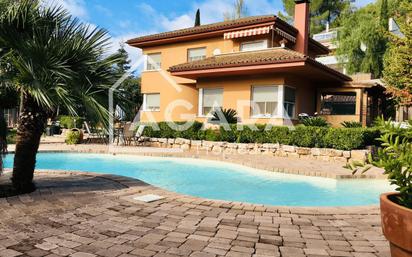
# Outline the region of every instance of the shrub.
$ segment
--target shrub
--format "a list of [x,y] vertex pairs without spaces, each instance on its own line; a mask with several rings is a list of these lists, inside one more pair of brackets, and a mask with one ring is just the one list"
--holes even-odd
[[72,131],[68,131],[66,135],[66,141],[65,139],[66,144],[71,145],[73,145],[81,143],[82,139],[82,134],[80,130],[70,130]]
[[63,115],[58,117],[59,122],[61,127],[67,129],[77,128],[81,128],[82,125],[85,119],[80,117],[68,116]]
[[324,118],[320,117],[307,117],[305,118],[301,118],[300,121],[304,126],[311,127],[329,127],[330,125]]
[[237,111],[233,109],[225,109],[219,108],[215,110],[212,113],[213,118],[210,120],[221,122],[220,119],[219,115],[223,115],[223,116],[227,122],[227,123],[232,124],[236,124],[238,121],[237,115]]
[[237,129],[238,125],[232,123],[229,130],[225,129],[226,126],[222,126],[218,129],[203,129],[203,124],[197,121],[188,129],[184,131],[176,131],[165,122],[161,122],[157,124],[161,130],[154,130],[152,125],[148,125],[144,131],[143,135],[148,137],[165,138],[175,138],[179,137],[194,140],[219,141],[242,143],[277,143],[287,145],[292,145],[304,147],[332,148],[342,150],[362,149],[370,145],[380,145],[376,138],[380,136],[380,130],[376,128],[337,128],[310,126],[299,125],[292,129],[285,126],[275,126],[268,128],[264,125],[256,125],[257,131],[246,125],[240,130]]
[[288,127],[284,126],[275,126],[267,130],[264,131],[265,143],[275,143],[284,144],[286,145],[291,144],[290,130]]
[[209,129],[199,131],[199,138],[200,140],[213,141],[221,141],[220,131],[218,130],[214,130],[209,128]]
[[345,128],[358,128],[362,127],[362,124],[360,122],[352,121],[345,121],[340,124]]
[[[378,152],[374,160],[371,155],[368,160],[374,165],[385,169],[384,174],[388,175],[388,178],[391,184],[397,186],[395,190],[399,192],[395,199],[393,199],[396,203],[406,207],[412,210],[412,140],[412,127],[402,128],[390,121],[379,120],[377,125],[383,133],[378,139],[382,143],[382,147],[378,149]],[[409,125],[412,125],[412,121],[409,121]]]
[[[186,124],[183,122],[174,122],[175,125],[167,122],[162,122],[156,123],[159,129],[155,129],[156,125],[155,124],[147,123],[142,136],[157,138],[184,138],[194,140],[198,140],[200,135],[199,136],[199,132],[204,124],[196,121],[187,129],[181,131],[174,129],[176,124],[177,126]],[[138,129],[139,125],[135,128]]]
[[328,132],[331,129],[329,128],[312,126],[308,127],[304,126],[296,126],[295,129],[290,132],[291,136],[290,137],[290,143],[297,146],[304,147],[327,147],[327,143],[325,141],[325,137]]

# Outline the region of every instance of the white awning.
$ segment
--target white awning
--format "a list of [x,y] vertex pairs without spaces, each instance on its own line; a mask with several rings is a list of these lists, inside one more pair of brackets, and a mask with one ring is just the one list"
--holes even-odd
[[271,30],[272,28],[273,30],[273,25],[269,26],[261,27],[250,29],[237,31],[229,32],[224,34],[224,39],[231,39],[245,37],[258,35],[269,34]]

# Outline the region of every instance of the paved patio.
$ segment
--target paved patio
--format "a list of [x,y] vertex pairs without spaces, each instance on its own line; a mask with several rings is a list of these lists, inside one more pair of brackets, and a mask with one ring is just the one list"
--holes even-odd
[[[137,180],[116,176],[69,172],[56,172],[50,171],[36,173],[36,181],[39,189],[32,194],[0,199],[0,257],[25,256],[66,256],[83,257],[96,256],[147,257],[151,256],[162,257],[187,256],[199,257],[220,256],[263,256],[353,256],[358,257],[389,256],[388,244],[381,232],[378,207],[334,208],[283,208],[219,201],[214,201],[179,195],[156,188]],[[158,194],[166,198],[152,203],[145,203],[134,200],[135,196],[150,193]],[[9,173],[0,178],[0,185],[7,183]]]

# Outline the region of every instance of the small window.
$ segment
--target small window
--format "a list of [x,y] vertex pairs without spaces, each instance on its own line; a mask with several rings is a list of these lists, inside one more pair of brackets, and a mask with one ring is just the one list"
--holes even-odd
[[260,50],[267,49],[268,47],[268,41],[266,40],[258,40],[260,41],[245,42],[241,43],[240,50],[241,51],[249,51]]
[[203,89],[202,104],[202,115],[206,116],[207,115],[211,112],[212,112],[213,109],[220,108],[223,106],[223,89]]
[[337,92],[335,93],[322,93],[321,98],[321,108],[320,113],[324,115],[356,115],[356,92]]
[[284,89],[284,102],[285,116],[286,114],[288,118],[292,118],[295,117],[295,94],[295,89],[290,87],[285,86]]
[[188,49],[188,62],[197,61],[202,60],[206,58],[206,48],[194,48],[192,49]]
[[252,115],[256,117],[270,117],[278,115],[278,86],[254,86],[252,94]]
[[158,93],[154,93],[152,94],[144,94],[144,110],[147,111],[160,111],[160,94]]
[[160,53],[157,53],[153,54],[149,54],[147,55],[146,70],[150,71],[153,70],[159,70],[161,67],[161,55]]

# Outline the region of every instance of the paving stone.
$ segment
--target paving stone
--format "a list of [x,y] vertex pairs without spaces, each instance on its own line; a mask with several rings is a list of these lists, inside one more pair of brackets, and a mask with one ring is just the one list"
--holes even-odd
[[[268,257],[288,256],[299,257],[331,256],[336,257],[389,257],[389,245],[381,232],[379,221],[379,209],[375,207],[309,208],[278,207],[207,200],[179,195],[146,185],[136,180],[108,175],[95,175],[79,173],[51,172],[36,172],[36,183],[39,190],[30,195],[11,198],[4,201],[0,198],[0,257],[29,256],[120,257],[184,257],[188,256],[201,257],[223,256]],[[150,203],[139,203],[133,200],[133,196],[142,194],[157,194],[165,197],[162,201]]]
[[16,251],[11,249],[2,249],[4,250],[0,250],[0,257],[13,257],[22,255],[22,253]]

